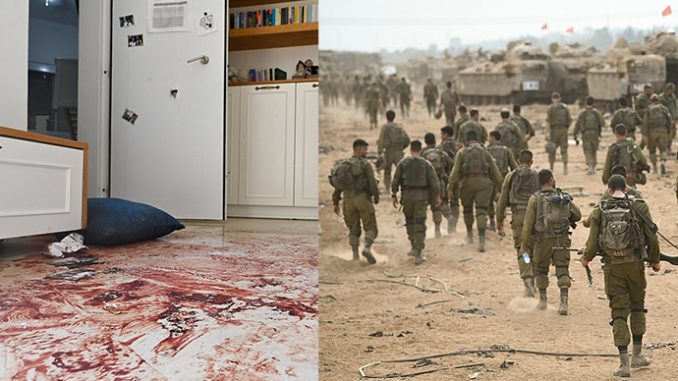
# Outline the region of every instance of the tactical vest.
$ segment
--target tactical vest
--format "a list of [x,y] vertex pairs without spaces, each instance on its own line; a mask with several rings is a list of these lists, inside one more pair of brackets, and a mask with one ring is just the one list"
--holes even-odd
[[401,176],[402,184],[404,187],[419,188],[423,188],[428,186],[427,179],[427,169],[428,163],[424,158],[410,157],[402,160]]
[[530,197],[540,189],[540,186],[537,171],[527,167],[516,169],[512,174],[511,183],[509,194],[509,202],[512,208],[521,209],[526,209]]
[[329,176],[330,184],[336,189],[344,191],[355,191],[364,190],[367,185],[367,181],[361,167],[361,159],[353,157],[352,158],[340,159],[335,162]]
[[[629,108],[625,108],[625,109],[620,110],[622,123],[624,124],[628,131],[635,131],[636,127],[637,119],[637,115],[634,111]],[[613,128],[616,126],[612,126]]]
[[508,148],[502,145],[498,144],[494,144],[487,147],[487,149],[491,155],[494,159],[499,170],[502,175],[504,176],[508,173],[509,169],[509,165]]
[[431,148],[423,152],[422,157],[432,164],[438,177],[441,178],[446,177],[448,168],[446,168],[445,152],[438,148]]
[[601,212],[601,227],[598,241],[601,248],[606,255],[616,259],[624,258],[633,259],[644,247],[644,240],[639,223],[631,206],[633,199],[613,199],[602,200],[598,207]]
[[387,127],[386,135],[388,138],[384,148],[388,151],[402,151],[410,143],[410,139],[404,129],[400,124],[394,123],[389,123]]
[[454,159],[455,155],[456,157],[457,145],[453,138],[446,138],[440,145],[440,149],[442,149],[450,158]]
[[602,126],[600,126],[595,110],[591,108],[588,108],[583,111],[582,122],[582,133],[592,133],[599,134]]
[[570,204],[572,200],[570,195],[558,189],[556,190],[539,191],[535,193],[537,204],[537,208],[535,228],[536,232],[547,238],[561,238],[567,236],[571,224],[569,219],[570,213]]
[[517,148],[520,144],[520,138],[512,127],[511,122],[503,121],[496,127],[496,131],[500,133],[501,137],[501,141],[503,145],[512,149]]
[[627,140],[623,140],[623,141],[612,144],[613,155],[612,156],[610,168],[612,168],[617,165],[622,165],[626,169],[627,175],[631,176],[635,173],[636,165],[636,160],[633,155],[635,144]]
[[464,148],[464,155],[462,165],[462,174],[465,176],[489,176],[489,166],[486,160],[482,146],[478,143],[474,143]]
[[667,127],[671,121],[667,112],[663,106],[659,104],[651,105],[648,109],[648,129],[653,131],[658,130],[663,131],[667,131]]
[[552,128],[563,128],[567,127],[568,111],[565,105],[561,104],[556,105],[552,105],[551,121],[550,122]]
[[451,91],[447,90],[445,90],[441,95],[441,101],[443,104],[447,106],[454,105],[455,101],[456,101],[454,95]]

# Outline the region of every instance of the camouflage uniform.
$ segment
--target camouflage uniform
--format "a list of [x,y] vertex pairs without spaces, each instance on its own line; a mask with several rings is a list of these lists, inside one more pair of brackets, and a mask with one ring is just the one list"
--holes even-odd
[[653,170],[657,173],[657,160],[656,151],[659,150],[662,170],[667,159],[666,154],[669,142],[669,134],[672,127],[672,118],[669,110],[660,103],[650,105],[646,113],[644,124],[644,134],[647,138],[647,143],[650,154],[650,160],[653,166]]
[[[447,192],[445,192],[444,198],[449,202],[450,208],[450,216],[448,219],[448,233],[452,233],[456,231],[456,225],[460,215],[459,204],[459,184],[456,184],[454,188],[452,199],[447,199]],[[453,137],[449,137],[440,143],[439,148],[446,152],[450,158],[452,158],[454,163],[454,158],[458,149],[457,143]],[[448,177],[446,181],[450,181]],[[446,187],[442,189],[448,188]]]
[[[431,209],[436,232],[436,236],[440,236],[440,224],[441,226],[443,215],[448,221],[448,233],[451,229],[450,220],[452,214],[447,195],[442,192],[447,186],[448,175],[453,166],[454,162],[445,150],[432,146],[427,146],[421,153],[422,157],[430,161],[436,170],[436,174],[440,181],[441,197],[442,203],[438,206],[431,202]],[[441,167],[439,171],[435,164],[429,159],[431,157],[439,157]]]
[[[470,238],[472,234],[472,228],[474,220],[473,214],[474,204],[479,234],[484,235],[487,227],[487,217],[490,200],[494,186],[500,187],[502,182],[501,174],[491,154],[477,142],[473,141],[467,143],[467,145],[458,152],[455,158],[454,166],[450,174],[448,182],[448,192],[454,192],[456,184],[459,184],[459,197],[463,206],[464,221]],[[471,163],[470,159],[466,161],[465,157],[473,149],[478,149],[482,150],[482,157],[483,163]]]
[[453,126],[455,122],[456,116],[456,109],[459,102],[459,96],[456,92],[449,88],[446,88],[441,95],[441,102],[446,119],[446,125]]
[[531,138],[535,136],[535,130],[531,123],[530,123],[528,119],[524,118],[521,114],[513,114],[508,120],[520,127],[521,130],[526,137],[526,138],[522,143],[520,149],[528,149],[527,138]]
[[[630,314],[630,325],[632,336],[642,336],[646,331],[645,303],[644,305],[646,284],[645,275],[645,269],[642,251],[646,247],[647,255],[650,263],[659,263],[659,243],[656,235],[652,230],[642,219],[638,218],[640,237],[636,237],[635,247],[629,247],[617,256],[605,249],[602,240],[602,211],[600,207],[595,207],[591,214],[591,226],[583,258],[591,262],[599,252],[603,257],[603,269],[605,281],[605,291],[607,295],[611,312],[614,342],[617,347],[628,346],[631,340],[629,330],[628,319]],[[651,217],[649,207],[643,200],[629,197],[635,210],[651,221]],[[613,200],[613,196],[607,195],[602,200]]]
[[421,258],[421,251],[425,248],[427,205],[433,200],[440,195],[440,182],[435,173],[433,166],[426,160],[418,156],[410,156],[400,161],[397,166],[391,187],[392,195],[396,196],[398,191],[402,189],[401,202],[406,221],[407,234],[412,246],[414,256]]
[[[647,160],[639,146],[635,144],[631,138],[628,138],[622,141],[614,143],[608,147],[608,149],[602,175],[602,180],[605,185],[611,176],[611,171],[614,166],[619,164],[624,165],[627,175],[626,179],[627,183],[630,187],[636,187],[636,174],[638,169],[644,167],[648,166]],[[631,164],[619,162],[619,157],[618,150],[624,150],[629,153],[633,161]]]
[[598,110],[591,106],[586,106],[579,115],[576,123],[573,135],[577,139],[578,135],[582,134],[582,143],[583,149],[586,159],[587,166],[589,167],[589,174],[593,174],[597,163],[597,151],[599,147],[600,137],[602,133],[602,129],[605,124],[602,114]]
[[[568,156],[568,129],[572,121],[570,113],[566,105],[559,102],[551,105],[547,111],[547,123],[549,124],[550,132],[548,139],[551,143],[555,144],[556,148],[560,146],[560,150],[564,166],[564,168],[567,168]],[[556,150],[548,152],[550,166],[552,169],[556,159]]]
[[643,121],[637,112],[629,107],[621,108],[615,111],[613,115],[609,126],[613,129],[619,124],[623,124],[627,130],[627,136],[635,141],[636,139],[635,133],[637,126],[641,125]]
[[366,95],[366,102],[365,106],[369,116],[370,124],[370,129],[376,128],[378,121],[377,117],[379,112],[382,108],[381,101],[381,94],[379,88],[377,84],[373,84],[369,86]]
[[503,120],[495,127],[495,131],[499,132],[501,136],[501,141],[503,145],[509,148],[512,152],[514,157],[517,157],[521,149],[523,149],[526,139],[525,135],[519,126],[509,120]]
[[377,224],[374,206],[372,202],[373,198],[378,198],[379,195],[377,183],[372,166],[369,161],[364,158],[354,156],[350,159],[355,163],[356,173],[353,174],[357,185],[356,189],[346,190],[335,189],[332,197],[333,205],[338,206],[343,194],[343,215],[345,223],[349,231],[349,244],[355,251],[359,244],[359,239],[361,235],[361,220],[365,235],[365,244],[369,247],[376,238],[378,234]]
[[400,104],[401,115],[405,117],[409,116],[409,112],[411,99],[411,90],[410,85],[406,82],[401,81],[396,87],[396,92],[399,98]]
[[[511,208],[511,219],[510,223],[517,256],[519,270],[521,278],[529,284],[525,287],[533,288],[533,283],[534,273],[532,261],[526,263],[520,250],[522,242],[522,232],[524,225],[529,197],[540,189],[537,172],[528,166],[522,165],[518,168],[505,176],[496,210],[496,217],[497,221],[502,223],[505,218],[507,206]],[[524,185],[525,189],[517,189],[518,185],[516,180],[519,176],[523,176],[531,181],[526,181]],[[532,243],[530,242],[525,246],[528,250],[528,255],[533,259],[532,248]]]
[[436,107],[437,101],[439,94],[437,86],[431,82],[428,82],[424,88],[424,99],[428,109],[429,117],[436,112]]
[[457,142],[461,142],[461,138],[460,134],[461,126],[466,122],[470,120],[468,113],[465,114],[461,115],[460,114],[460,118],[454,122],[452,126],[454,131],[454,138]]
[[[487,149],[493,157],[502,177],[503,180],[509,172],[516,169],[518,165],[512,152],[510,149],[502,144],[496,143],[488,145]],[[494,204],[500,190],[500,187],[495,186],[493,189],[489,205],[488,213],[490,218],[491,226],[494,227],[495,206]]]
[[488,134],[486,128],[481,124],[477,121],[470,119],[462,124],[459,129],[459,136],[456,140],[465,145],[469,144],[466,138],[467,131],[474,130],[478,133],[479,141],[483,145],[487,140]]
[[[645,93],[641,93],[635,97],[634,108],[640,119],[644,121],[648,109],[651,103],[650,99]],[[644,138],[641,142],[641,148],[644,148],[647,143],[646,141],[649,137],[646,135],[644,135],[644,131],[642,128],[640,132],[643,132],[643,138]]]
[[659,96],[660,103],[666,107],[670,112],[672,120],[671,128],[669,134],[669,139],[667,148],[670,152],[671,148],[671,144],[675,137],[676,133],[675,122],[678,117],[678,106],[675,94],[667,95],[666,93],[662,92]]
[[[548,187],[542,187],[542,189],[530,198],[528,202],[522,233],[522,246],[525,247],[532,245],[533,249],[535,279],[537,288],[541,291],[547,289],[549,282],[548,277],[549,267],[552,262],[556,269],[555,273],[558,280],[558,286],[562,289],[568,289],[571,285],[571,280],[569,273],[570,252],[563,250],[554,250],[553,247],[570,247],[571,240],[568,234],[557,236],[547,233],[537,231],[536,224],[541,218],[537,216],[537,209],[538,197],[546,197],[556,194],[556,189]],[[569,221],[574,223],[580,220],[582,216],[581,212],[574,202],[569,203],[570,212]]]
[[403,159],[404,155],[403,151],[409,144],[409,138],[400,144],[391,141],[392,134],[390,130],[396,127],[396,123],[388,123],[383,125],[380,131],[380,135],[377,143],[379,155],[384,155],[384,184],[387,192],[391,184],[391,172],[392,166],[396,166]]

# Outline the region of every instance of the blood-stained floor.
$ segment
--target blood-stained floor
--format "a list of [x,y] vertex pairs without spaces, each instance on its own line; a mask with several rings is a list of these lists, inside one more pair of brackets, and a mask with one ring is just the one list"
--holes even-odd
[[317,281],[317,236],[308,234],[276,234],[229,232],[219,226],[190,226],[185,230],[156,241],[113,248],[92,247],[70,258],[52,259],[42,254],[52,236],[8,241],[0,255],[0,380],[317,380]]

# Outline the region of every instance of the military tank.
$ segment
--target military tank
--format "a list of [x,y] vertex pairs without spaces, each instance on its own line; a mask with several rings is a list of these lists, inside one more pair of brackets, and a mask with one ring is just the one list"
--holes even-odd
[[560,92],[564,102],[569,103],[573,103],[577,102],[582,106],[588,93],[587,78],[587,72],[605,57],[593,47],[577,43],[569,44],[565,45],[556,43],[552,43],[549,47],[549,51],[551,55],[551,83],[554,87],[556,91]]
[[[664,57],[666,61],[666,81],[669,82],[678,83],[678,39],[674,32],[658,32],[645,38],[645,47],[646,52]],[[661,89],[655,88],[655,91],[661,91]]]
[[586,77],[589,95],[595,98],[597,104],[609,111],[615,111],[618,99],[622,96],[634,96],[643,91],[644,84],[651,84],[654,89],[661,89],[666,82],[666,60],[663,56],[655,54],[647,54],[645,50],[630,45],[620,38],[613,45],[608,52],[605,60],[598,65],[588,70]]
[[506,52],[495,53],[486,61],[474,64],[459,72],[457,80],[457,91],[465,103],[475,105],[491,104],[524,103],[547,101],[553,89],[551,78],[552,70],[550,57],[539,48],[523,41],[511,41],[507,46]]

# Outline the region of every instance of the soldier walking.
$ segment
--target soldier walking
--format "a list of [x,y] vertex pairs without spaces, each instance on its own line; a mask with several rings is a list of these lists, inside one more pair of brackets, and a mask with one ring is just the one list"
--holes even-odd
[[519,126],[523,133],[526,137],[524,141],[521,146],[521,150],[528,148],[528,141],[535,136],[535,129],[527,118],[523,117],[521,113],[521,104],[514,104],[513,109],[513,115],[509,119],[510,121]]
[[384,160],[384,181],[386,193],[390,190],[391,182],[391,171],[392,167],[397,165],[404,156],[404,150],[410,143],[410,138],[402,126],[394,122],[396,114],[393,110],[388,110],[386,114],[387,123],[382,126],[377,144],[378,148],[378,156]]
[[557,312],[562,315],[568,315],[568,293],[571,283],[569,272],[570,253],[567,249],[571,246],[570,227],[580,220],[582,215],[579,209],[573,202],[573,198],[567,193],[556,187],[556,182],[555,178],[550,170],[544,169],[538,173],[541,189],[531,196],[528,202],[522,234],[521,253],[527,253],[531,243],[533,248],[535,282],[539,292],[539,301],[537,308],[544,311],[547,307],[547,288],[549,284],[548,276],[550,264],[554,263],[557,284],[560,289],[560,304]]
[[[614,175],[609,179],[607,195],[596,207],[591,214],[591,225],[585,251],[580,261],[583,267],[587,267],[597,254],[602,255],[605,288],[611,311],[613,337],[619,353],[620,366],[612,375],[620,377],[631,377],[630,369],[649,365],[651,361],[642,354],[642,340],[646,330],[645,290],[646,286],[644,260],[648,261],[651,268],[656,272],[660,271],[658,238],[650,226],[652,222],[648,205],[641,199],[637,199],[625,193],[626,183],[622,176]],[[628,346],[632,339],[633,344],[632,355],[629,360]]]
[[[425,247],[427,208],[429,203],[436,207],[441,204],[440,187],[440,182],[432,165],[420,156],[422,145],[419,140],[415,140],[410,143],[410,156],[400,161],[397,165],[394,178],[391,186],[393,207],[397,209],[401,205],[405,216],[407,233],[411,244],[411,251],[407,254],[415,257],[415,265],[422,264],[425,260],[421,253]],[[401,191],[401,201],[397,201],[398,191]]]
[[440,148],[436,147],[435,135],[432,133],[427,133],[424,138],[426,146],[422,151],[421,156],[432,164],[440,182],[441,196],[442,203],[439,206],[431,205],[431,209],[435,228],[435,237],[438,238],[442,237],[441,228],[442,218],[445,217],[448,222],[448,233],[450,229],[451,210],[447,196],[442,190],[446,189],[447,185],[448,176],[453,166],[454,162],[447,152]]
[[631,138],[634,142],[636,138],[635,134],[637,127],[643,123],[643,121],[637,112],[628,106],[628,102],[626,97],[620,97],[619,102],[620,108],[614,112],[610,124],[611,128],[613,129],[619,124],[623,124],[626,128],[627,133],[627,137]]
[[459,119],[457,120],[451,125],[453,129],[454,133],[454,138],[457,142],[461,142],[462,138],[459,134],[461,129],[461,125],[470,120],[467,107],[465,105],[461,105],[458,107],[459,115]]
[[[653,93],[652,85],[646,84],[644,87],[643,92],[636,96],[634,106],[636,112],[643,122],[644,121],[649,107],[651,103],[650,99]],[[647,143],[646,139],[644,139],[648,136],[644,135],[640,145],[641,149],[644,148]]]
[[[518,166],[511,150],[503,144],[502,136],[499,131],[494,130],[490,134],[488,140],[489,144],[487,148],[494,159],[503,180],[509,171],[515,170]],[[495,219],[495,201],[497,198],[501,187],[494,187],[490,201],[488,212],[489,214],[490,230],[494,231],[496,230]]]
[[378,122],[378,112],[382,109],[381,98],[381,94],[378,86],[375,81],[375,83],[370,84],[366,91],[365,98],[366,101],[365,108],[369,116],[370,130],[377,128]]
[[645,183],[642,171],[649,169],[647,160],[639,146],[635,144],[631,138],[628,138],[627,130],[624,124],[617,124],[614,128],[615,143],[609,146],[607,153],[602,175],[602,181],[606,185],[612,174],[611,171],[615,166],[620,165],[625,169],[626,175],[626,181],[629,186],[635,187],[637,183],[643,184]]
[[479,111],[476,109],[471,109],[470,114],[470,119],[462,124],[459,128],[458,137],[459,135],[458,141],[464,145],[468,145],[467,135],[469,131],[474,131],[477,137],[477,141],[483,145],[487,140],[488,135],[487,130],[479,121]]
[[533,153],[528,150],[522,150],[519,155],[518,163],[519,167],[508,174],[504,179],[496,209],[496,219],[497,229],[500,235],[504,236],[504,229],[503,225],[507,207],[511,207],[511,219],[510,224],[518,261],[520,276],[524,283],[526,297],[535,297],[534,280],[534,273],[532,261],[533,254],[531,241],[526,246],[526,251],[521,253],[522,237],[522,232],[525,220],[528,202],[531,196],[540,189],[540,185],[537,171],[531,168],[533,161]]
[[676,119],[678,119],[678,106],[675,94],[675,84],[670,82],[665,85],[664,91],[659,95],[660,103],[666,107],[670,112],[672,121],[669,136],[667,148],[667,152],[672,153],[672,143],[676,135],[676,126],[675,128]]
[[669,135],[673,124],[672,117],[669,110],[661,104],[657,95],[653,94],[650,99],[651,103],[645,115],[644,126],[644,136],[647,137],[647,143],[653,168],[653,173],[657,174],[657,157],[656,152],[658,149],[660,156],[661,168],[660,172],[662,176],[666,174],[666,169],[665,165],[667,158],[667,149],[669,141]]
[[[459,184],[454,184],[454,198],[451,199],[447,198],[447,192],[444,190],[448,187],[443,188],[442,193],[444,193],[450,206],[450,215],[448,218],[448,234],[455,233],[460,214],[459,205]],[[453,161],[460,146],[455,140],[454,136],[454,130],[451,126],[446,126],[441,129],[441,140],[440,147]],[[449,177],[447,179],[449,182]]]
[[366,159],[368,144],[365,140],[358,139],[353,142],[353,157],[338,161],[332,170],[330,177],[330,182],[335,188],[332,198],[335,214],[342,215],[339,206],[343,193],[343,214],[345,223],[349,231],[349,243],[352,249],[353,260],[359,260],[359,242],[361,234],[361,223],[365,233],[363,255],[371,265],[377,262],[371,252],[371,247],[378,234],[375,210],[373,204],[378,204],[380,198],[377,183],[372,166]]
[[516,157],[525,144],[526,139],[525,135],[519,126],[509,120],[510,116],[509,110],[503,107],[500,111],[501,122],[495,127],[495,131],[499,132],[501,136],[501,143],[512,151],[513,157]]
[[447,190],[449,199],[454,199],[455,185],[459,183],[459,195],[463,208],[464,221],[466,226],[468,243],[473,244],[474,205],[476,216],[479,242],[478,249],[481,253],[485,251],[485,240],[487,225],[488,210],[494,186],[500,187],[502,183],[501,175],[492,156],[479,142],[478,134],[471,129],[466,136],[466,145],[457,153],[452,171],[449,177]]
[[578,117],[573,134],[575,141],[579,142],[578,135],[582,135],[582,144],[587,166],[587,175],[594,175],[597,163],[597,151],[599,147],[600,138],[602,134],[602,129],[605,124],[602,114],[598,110],[593,107],[594,102],[594,98],[590,96],[586,98],[586,105],[585,109],[581,111]]
[[561,103],[561,95],[555,91],[552,95],[552,104],[547,111],[547,127],[546,136],[550,168],[553,172],[557,149],[559,146],[563,164],[563,173],[567,176],[568,148],[568,130],[572,120],[569,110],[565,104]]
[[457,92],[453,90],[451,81],[447,81],[446,85],[446,89],[442,93],[440,99],[440,104],[439,109],[443,111],[445,115],[446,121],[446,125],[453,126],[455,122],[456,116],[456,107],[460,102],[459,96]]
[[437,86],[433,83],[431,78],[428,78],[426,85],[424,87],[424,100],[427,106],[428,114],[430,119],[435,114],[436,110],[436,106],[439,94]]
[[411,94],[411,88],[409,84],[404,77],[401,78],[401,82],[397,85],[395,90],[398,95],[400,105],[401,115],[404,117],[409,117],[409,112],[412,92]]

